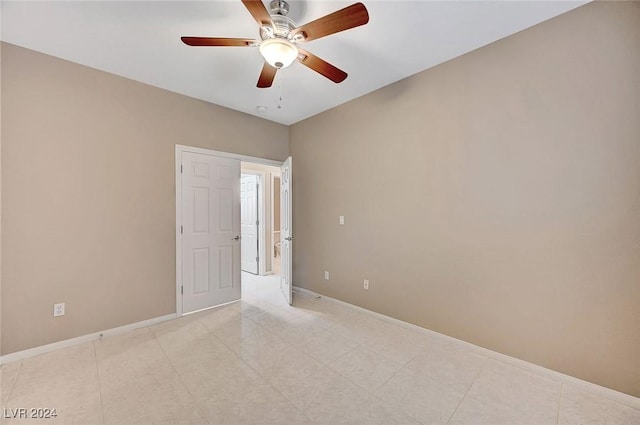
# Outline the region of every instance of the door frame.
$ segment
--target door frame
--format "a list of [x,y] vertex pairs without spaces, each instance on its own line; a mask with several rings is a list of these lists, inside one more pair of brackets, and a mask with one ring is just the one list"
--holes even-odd
[[182,299],[182,293],[181,289],[182,285],[182,235],[181,231],[182,219],[182,182],[181,163],[182,153],[186,152],[236,159],[242,162],[249,162],[280,167],[284,161],[279,161],[267,159],[202,148],[176,144],[175,147],[175,199],[176,217],[175,224],[176,256],[176,313],[177,317],[183,316]]

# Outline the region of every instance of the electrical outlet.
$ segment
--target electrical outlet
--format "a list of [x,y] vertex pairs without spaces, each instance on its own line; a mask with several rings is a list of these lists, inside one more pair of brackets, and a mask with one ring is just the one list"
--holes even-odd
[[56,317],[63,316],[65,313],[65,303],[56,303],[58,304],[54,304],[53,312],[53,316]]
[[324,278],[325,280],[329,280],[329,271],[324,271]]
[[363,286],[365,290],[368,290],[369,288],[369,280],[364,279],[366,280],[364,280],[364,284]]
[[339,216],[339,223],[340,225],[344,225],[345,223],[344,216]]

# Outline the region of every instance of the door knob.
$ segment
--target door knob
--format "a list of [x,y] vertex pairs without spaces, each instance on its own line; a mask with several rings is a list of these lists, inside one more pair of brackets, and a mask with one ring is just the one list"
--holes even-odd
[[288,236],[290,237],[285,237],[285,240],[290,241],[294,240],[296,238],[293,236]]
[[240,240],[240,237],[241,236],[237,235],[235,237],[230,240],[234,240],[236,241]]

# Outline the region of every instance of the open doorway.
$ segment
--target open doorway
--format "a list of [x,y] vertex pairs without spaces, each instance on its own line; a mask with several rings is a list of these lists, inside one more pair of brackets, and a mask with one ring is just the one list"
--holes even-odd
[[242,245],[242,298],[280,288],[280,246],[280,168],[251,162],[241,162],[241,201]]

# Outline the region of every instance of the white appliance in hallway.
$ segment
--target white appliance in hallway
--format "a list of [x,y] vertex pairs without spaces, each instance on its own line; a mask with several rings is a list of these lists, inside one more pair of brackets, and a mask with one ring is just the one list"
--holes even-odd
[[259,197],[260,189],[258,175],[242,173],[240,183],[241,221],[241,269],[252,274],[259,274],[259,227],[262,223],[259,223],[259,209],[260,201]]
[[182,152],[182,177],[181,182],[182,206],[182,314],[240,299],[241,293],[240,278],[240,161],[236,159],[188,152]]

